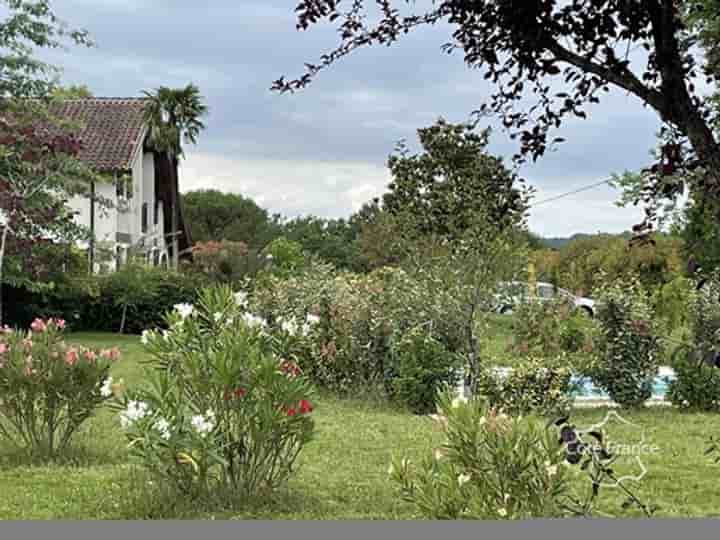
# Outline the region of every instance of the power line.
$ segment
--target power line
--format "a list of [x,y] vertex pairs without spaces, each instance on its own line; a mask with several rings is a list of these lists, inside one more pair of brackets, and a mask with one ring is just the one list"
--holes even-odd
[[605,184],[608,184],[614,180],[610,178],[593,184],[585,186],[570,192],[565,193],[546,199],[540,201],[532,204],[528,207],[533,208],[540,205],[558,200],[572,195],[593,189]]

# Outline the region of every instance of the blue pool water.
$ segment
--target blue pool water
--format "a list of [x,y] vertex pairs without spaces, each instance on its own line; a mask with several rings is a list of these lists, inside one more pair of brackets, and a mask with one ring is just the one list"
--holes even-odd
[[[591,401],[600,401],[609,400],[609,396],[602,390],[594,385],[589,378],[573,377],[572,381],[574,389],[572,394],[578,402],[584,400]],[[661,367],[653,385],[652,400],[663,401],[670,382],[675,379],[675,373],[670,367]],[[512,370],[509,368],[498,368],[496,371],[500,377],[507,375]]]
[[[589,378],[573,377],[572,382],[574,387],[573,396],[577,399],[596,400],[594,399],[602,400],[609,399],[609,396],[601,389],[595,386]],[[669,383],[675,378],[675,374],[668,368],[661,370],[660,374],[654,379],[652,394],[652,398],[658,400],[664,400],[667,391]]]

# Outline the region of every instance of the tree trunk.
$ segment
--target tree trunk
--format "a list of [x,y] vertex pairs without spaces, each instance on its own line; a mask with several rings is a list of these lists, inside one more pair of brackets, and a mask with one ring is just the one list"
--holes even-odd
[[177,271],[179,264],[179,240],[178,229],[179,225],[178,212],[178,179],[177,168],[173,156],[168,151],[167,156],[170,169],[171,183],[171,210],[172,214],[171,218],[172,246],[172,269]]
[[127,312],[128,307],[127,304],[124,304],[121,318],[121,322],[119,332],[119,334],[123,334],[125,329]]
[[6,242],[9,229],[9,225],[6,224],[3,228],[2,236],[0,238],[0,326],[4,325],[3,324],[3,298],[2,294],[3,282],[3,268]]

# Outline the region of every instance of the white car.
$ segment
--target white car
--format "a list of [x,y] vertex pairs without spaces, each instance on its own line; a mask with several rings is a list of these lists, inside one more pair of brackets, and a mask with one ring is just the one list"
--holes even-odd
[[[577,296],[564,289],[557,287],[550,283],[542,282],[536,282],[536,299],[540,301],[549,301],[561,298],[565,299],[577,308],[592,317],[595,313],[595,301],[588,298]],[[514,306],[521,302],[526,301],[528,296],[528,284],[521,282],[500,283],[500,292],[497,296],[498,306],[498,312],[505,314],[512,313]]]

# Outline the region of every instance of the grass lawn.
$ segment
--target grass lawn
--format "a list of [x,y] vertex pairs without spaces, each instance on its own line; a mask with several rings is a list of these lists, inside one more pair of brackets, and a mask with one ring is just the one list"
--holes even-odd
[[[398,498],[394,486],[386,479],[390,455],[397,454],[416,460],[438,443],[439,435],[430,419],[414,416],[381,405],[323,397],[319,401],[315,412],[316,436],[302,453],[297,473],[273,502],[221,511],[188,505],[164,495],[128,462],[124,439],[116,419],[106,410],[90,421],[78,441],[67,464],[53,466],[33,465],[7,447],[0,447],[0,519],[141,519],[145,518],[376,519],[413,519],[412,509]],[[708,434],[720,434],[720,415],[683,413],[670,409],[649,409],[622,415],[628,420],[641,427],[647,443],[658,446],[657,452],[644,458],[648,473],[637,486],[638,493],[649,503],[659,506],[658,515],[663,517],[720,516],[720,493],[714,482],[720,470],[703,455]],[[142,354],[137,338],[92,334],[73,335],[73,341],[100,346],[120,344],[125,356],[114,368],[113,376],[131,385],[142,377],[138,364]],[[577,411],[573,421],[581,427],[600,421],[606,415],[604,410]],[[616,490],[606,490],[601,510],[618,515],[622,497]],[[637,441],[638,429],[614,424],[611,431],[632,442]]]

